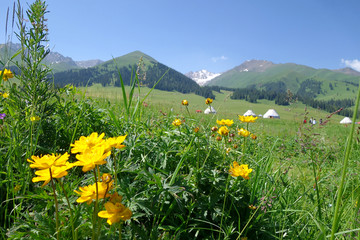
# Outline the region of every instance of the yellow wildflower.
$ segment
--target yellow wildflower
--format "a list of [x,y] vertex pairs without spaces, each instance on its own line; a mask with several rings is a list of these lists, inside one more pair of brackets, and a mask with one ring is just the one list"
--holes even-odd
[[0,71],[0,76],[2,75],[3,80],[6,81],[10,78],[13,78],[14,76],[15,75],[11,72],[12,71],[8,69],[4,69],[4,71]]
[[247,180],[249,179],[249,173],[253,172],[252,171],[252,169],[249,169],[247,164],[245,164],[239,165],[235,160],[233,163],[233,166],[230,165],[230,167],[229,174],[230,172],[231,176],[236,177],[240,176]]
[[211,128],[212,133],[213,132],[215,132],[219,129],[215,126]]
[[248,137],[250,134],[251,133],[247,130],[242,128],[238,130],[238,134],[244,137]]
[[213,101],[213,99],[209,98],[207,98],[205,102],[207,105],[211,104]]
[[257,121],[258,117],[248,116],[242,116],[240,115],[238,116],[240,121],[242,122],[249,123],[254,123],[256,119]]
[[125,139],[127,135],[123,135],[125,136],[121,136],[114,138],[110,138],[106,139],[106,141],[105,142],[108,147],[108,151],[109,150],[114,147],[114,148],[119,149],[126,147],[124,146],[126,145],[122,145],[122,144]]
[[257,138],[257,136],[253,134],[251,134],[250,137],[254,140],[258,139]]
[[111,151],[104,151],[106,150],[105,146],[100,146],[95,148],[94,148],[90,151],[86,151],[85,153],[76,155],[76,158],[78,161],[74,163],[74,166],[83,166],[82,171],[85,172],[89,171],[95,168],[96,165],[101,165],[107,163],[104,159],[108,157],[111,153]]
[[74,147],[71,149],[71,153],[85,153],[90,151],[95,147],[102,146],[105,144],[105,140],[103,138],[105,134],[103,133],[99,135],[97,134],[99,133],[95,132],[90,135],[91,136],[85,137],[86,136],[81,136],[79,140],[75,141],[75,143],[70,145],[70,146]]
[[198,133],[199,131],[199,127],[195,127],[194,130],[195,133]]
[[172,125],[177,127],[181,125],[182,124],[180,119],[175,119],[172,123]]
[[2,94],[3,98],[8,98],[9,96],[9,94],[8,93],[4,93]]
[[102,218],[107,218],[107,222],[110,226],[111,225],[120,221],[121,220],[125,221],[131,218],[132,214],[131,210],[123,205],[121,202],[123,198],[116,193],[114,193],[111,197],[109,202],[105,203],[105,207],[106,211],[99,211],[98,216]]
[[112,176],[110,174],[106,173],[104,173],[101,178],[102,180],[102,182],[109,183],[111,182],[112,178]]
[[18,184],[18,186],[17,184],[14,188],[14,192],[16,193],[21,190],[21,188],[22,186]]
[[220,135],[224,135],[227,136],[229,132],[228,128],[225,126],[223,126],[219,128],[218,132]]
[[68,153],[64,153],[63,155],[48,154],[41,157],[36,156],[32,156],[31,159],[27,159],[27,161],[31,163],[30,166],[30,168],[36,168],[40,170],[45,169],[47,169],[53,166],[59,167],[68,165],[67,164],[67,162],[69,158],[69,154]]
[[249,204],[249,209],[254,210],[258,209],[257,208],[257,207],[251,204],[250,206]]
[[[42,169],[35,172],[35,175],[39,175],[31,180],[34,182],[44,181],[43,185],[40,187],[44,187],[47,183],[49,183],[52,178],[60,178],[67,175],[68,174],[67,170],[73,167],[73,164],[66,162],[66,164],[67,165],[58,167],[53,165],[48,169]],[[51,175],[50,173],[51,170]]]
[[218,121],[220,120],[217,120],[217,124],[220,125],[225,125],[230,126],[234,123],[233,120],[227,119],[221,119],[223,120]]
[[32,116],[31,118],[30,116],[30,121],[35,122],[35,121],[39,121],[40,119],[40,117],[36,116]]
[[186,106],[190,105],[189,104],[187,100],[182,100],[182,105]]
[[102,199],[111,195],[108,193],[112,188],[113,181],[109,182],[111,183],[102,182],[98,182],[98,193],[96,190],[96,183],[83,187],[79,187],[79,190],[81,191],[74,190],[74,192],[75,192],[81,196],[76,200],[79,203],[87,202],[89,205],[94,200],[96,200],[97,192],[98,194],[98,199]]

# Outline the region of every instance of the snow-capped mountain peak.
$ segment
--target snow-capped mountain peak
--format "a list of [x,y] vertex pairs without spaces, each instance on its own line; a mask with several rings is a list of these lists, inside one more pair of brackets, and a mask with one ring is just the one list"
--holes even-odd
[[201,86],[205,85],[208,82],[214,78],[220,75],[220,73],[213,73],[208,71],[204,69],[199,71],[193,72],[192,71],[185,74],[188,77],[192,79]]

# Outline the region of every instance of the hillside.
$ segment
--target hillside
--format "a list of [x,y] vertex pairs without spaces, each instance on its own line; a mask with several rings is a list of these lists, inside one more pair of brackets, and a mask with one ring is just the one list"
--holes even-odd
[[92,68],[82,69],[71,69],[67,71],[59,72],[54,74],[54,81],[56,85],[61,86],[68,84],[72,84],[76,86],[90,86],[99,82],[103,86],[121,86],[121,82],[119,76],[119,71],[125,85],[130,85],[131,80],[134,76],[135,70],[138,74],[140,84],[152,88],[161,78],[161,81],[154,87],[157,89],[169,91],[177,91],[183,93],[195,93],[204,97],[215,97],[209,87],[200,87],[196,82],[177,71],[157,61],[151,57],[139,51],[134,51],[134,52],[112,59]]
[[280,82],[284,89],[278,89],[281,91],[285,91],[288,89],[295,93],[300,90],[303,82],[310,79],[321,83],[321,89],[316,93],[316,97],[320,99],[330,99],[332,98],[339,99],[351,97],[355,97],[355,93],[357,89],[360,77],[356,75],[357,71],[346,69],[335,70],[321,69],[317,69],[306,66],[291,63],[277,64],[268,61],[258,60],[245,61],[244,63],[224,73],[210,81],[207,85],[212,86],[221,86],[231,88],[245,88],[254,87],[258,89],[263,89],[268,90],[274,86],[278,86]]

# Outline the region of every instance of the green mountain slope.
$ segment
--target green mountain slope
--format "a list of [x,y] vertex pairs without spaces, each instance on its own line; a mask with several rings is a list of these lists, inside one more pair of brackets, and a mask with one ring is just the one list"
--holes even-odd
[[[139,78],[140,84],[152,88],[161,77],[162,79],[156,86],[157,89],[169,91],[176,91],[184,93],[188,93],[192,92],[205,97],[215,97],[209,87],[201,88],[196,82],[177,71],[157,61],[151,57],[139,51],[136,51],[120,57],[118,57],[91,68],[83,69],[72,69],[67,71],[59,72],[54,74],[54,82],[59,86],[63,86],[67,84],[72,84],[76,86],[90,86],[99,82],[103,86],[121,86],[121,82],[118,73],[120,72],[122,78],[125,85],[130,85],[131,78],[134,77],[134,73],[136,70],[139,74]],[[139,65],[140,58],[142,63]]]
[[290,89],[294,93],[298,92],[301,87],[301,83],[309,79],[316,81],[321,82],[321,90],[317,92],[317,98],[322,99],[336,98],[339,99],[343,98],[354,97],[360,80],[360,76],[356,76],[356,74],[346,74],[339,70],[334,71],[326,69],[317,69],[301,65],[291,63],[281,64],[274,64],[267,61],[251,60],[226,72],[210,81],[207,85],[212,86],[221,86],[231,88],[243,88],[254,87],[260,89],[266,89],[268,86],[275,85],[280,82],[284,83],[286,89]]

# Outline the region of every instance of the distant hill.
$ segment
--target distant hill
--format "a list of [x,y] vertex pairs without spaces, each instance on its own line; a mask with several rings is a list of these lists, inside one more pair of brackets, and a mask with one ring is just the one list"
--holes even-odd
[[[120,78],[118,73],[120,73],[125,85],[130,85],[130,81],[135,71],[138,72],[140,84],[152,88],[161,77],[163,79],[154,87],[157,89],[169,91],[177,91],[183,93],[195,93],[202,96],[215,98],[210,87],[200,87],[196,82],[177,71],[159,62],[153,58],[139,51],[135,51],[125,55],[102,63],[94,67],[83,69],[71,69],[67,71],[54,73],[54,82],[59,86],[63,86],[67,84],[72,84],[76,86],[90,86],[96,83],[100,83],[104,86],[121,86]],[[142,63],[139,65],[140,58]]]
[[295,93],[299,91],[304,92],[304,86],[303,82],[307,80],[315,81],[320,83],[320,89],[317,89],[315,93],[316,97],[325,99],[330,98],[341,99],[355,96],[355,92],[358,86],[360,79],[360,74],[354,70],[350,69],[331,70],[325,69],[317,69],[302,65],[291,63],[279,64],[275,64],[271,62],[262,60],[250,60],[230,70],[225,72],[219,76],[208,82],[207,86],[218,86],[230,88],[252,88],[268,90],[276,90],[285,92],[288,89]]
[[[75,61],[72,58],[63,56],[63,55],[57,52],[51,51],[50,52],[46,57],[44,61],[44,65],[45,64],[52,68],[53,72],[57,72],[64,71],[71,69],[82,68],[86,68],[95,66],[103,62],[104,61],[98,60]],[[14,54],[21,49],[21,45],[18,43],[10,43],[8,44],[0,44],[0,55],[5,59],[10,57]],[[17,61],[20,61],[20,56],[18,56],[13,60]]]
[[345,68],[333,70],[332,71],[340,73],[344,73],[344,74],[356,76],[360,76],[360,72],[357,71],[351,68],[347,67],[348,68]]

